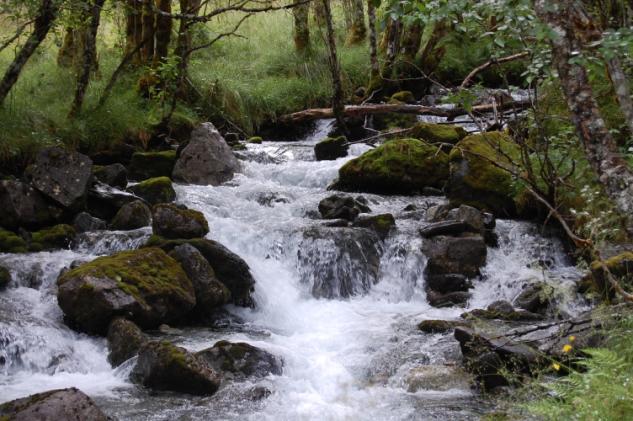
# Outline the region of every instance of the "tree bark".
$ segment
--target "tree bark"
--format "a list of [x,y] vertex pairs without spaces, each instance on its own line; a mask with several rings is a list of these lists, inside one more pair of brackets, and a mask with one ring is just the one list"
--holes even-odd
[[628,81],[622,67],[620,59],[616,56],[607,61],[608,72],[621,110],[623,114],[630,132],[633,136],[633,101],[631,98],[631,93]]
[[[158,13],[155,19],[155,44],[153,62],[153,67],[165,61],[168,55],[170,39],[171,39],[172,25],[172,18]],[[159,11],[171,14],[171,0],[156,0],[156,6]]]
[[292,9],[294,20],[293,35],[296,52],[301,52],[309,50],[310,46],[309,16],[309,2],[304,4],[297,5]]
[[142,11],[142,35],[141,39],[148,39],[151,41],[146,43],[141,50],[141,57],[142,63],[151,63],[154,55],[154,46],[155,16],[153,9],[153,0],[143,0]]
[[44,40],[51,28],[56,18],[59,8],[58,3],[54,0],[42,0],[34,24],[34,29],[25,43],[13,61],[9,66],[0,82],[0,106],[3,102],[17,80],[24,66],[40,44]]
[[329,52],[329,66],[331,71],[333,92],[332,99],[332,108],[334,116],[337,121],[339,128],[347,135],[347,130],[344,117],[344,112],[345,108],[344,103],[344,95],[341,78],[340,69],[337,53],[337,49],[330,5],[330,0],[322,0],[326,22],[327,36],[327,41]]
[[587,159],[604,187],[605,191],[621,214],[628,218],[628,231],[633,229],[633,172],[621,155],[600,114],[585,68],[573,61],[575,52],[580,51],[582,46],[577,34],[583,31],[577,27],[584,24],[587,18],[580,13],[572,0],[558,0],[554,1],[536,0],[535,4],[538,17],[552,29],[555,35],[551,41],[553,62],[558,72],[559,78],[577,134],[583,145]]
[[84,52],[82,68],[78,79],[74,98],[69,115],[71,118],[77,115],[81,109],[89,83],[92,68],[96,58],[96,43],[97,33],[100,22],[101,13],[105,0],[94,0],[91,7],[90,17],[90,21],[84,42]]
[[367,0],[367,9],[369,25],[369,38],[370,60],[370,80],[368,85],[367,94],[368,98],[375,90],[379,89],[382,83],[382,79],[380,73],[380,68],[378,60],[377,43],[376,20],[376,14],[374,0]]
[[125,53],[126,57],[131,51],[136,51],[130,59],[133,64],[138,65],[142,63],[140,48],[137,48],[143,40],[143,25],[142,14],[143,12],[142,3],[136,0],[126,0],[126,34]]
[[358,44],[365,40],[367,32],[367,29],[365,24],[365,20],[363,2],[365,0],[352,0],[352,14],[351,18],[352,18],[351,24],[348,31],[347,42],[349,45],[353,45]]

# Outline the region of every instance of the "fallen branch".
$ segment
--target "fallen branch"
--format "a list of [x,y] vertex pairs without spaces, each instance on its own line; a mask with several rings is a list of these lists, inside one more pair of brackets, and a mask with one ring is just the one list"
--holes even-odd
[[496,59],[492,59],[485,63],[477,67],[471,71],[463,81],[459,88],[463,88],[461,89],[468,87],[471,83],[473,79],[477,74],[494,65],[497,65],[516,60],[527,57],[530,53],[527,51],[523,52],[500,58]]
[[[522,110],[527,108],[532,104],[527,100],[522,100],[499,104],[486,104],[474,106],[468,110],[460,107],[449,109],[445,108],[408,104],[379,104],[349,105],[344,108],[344,115],[347,117],[360,117],[368,115],[395,113],[422,115],[430,115],[444,117],[450,120],[462,115],[489,113],[495,110]],[[296,123],[321,119],[334,118],[334,114],[332,108],[313,108],[281,116],[278,120],[284,123]]]

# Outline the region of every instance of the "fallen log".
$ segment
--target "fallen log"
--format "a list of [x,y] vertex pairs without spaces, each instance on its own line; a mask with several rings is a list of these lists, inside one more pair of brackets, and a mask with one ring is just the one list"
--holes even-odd
[[[450,121],[454,120],[457,116],[472,114],[483,114],[498,111],[511,110],[520,111],[528,108],[532,103],[528,100],[521,100],[498,104],[485,104],[474,106],[469,110],[460,107],[452,108],[447,108],[408,104],[377,104],[351,105],[345,106],[344,113],[345,117],[362,117],[367,115],[371,115],[393,113],[398,113],[422,115],[429,115],[443,117]],[[313,108],[281,116],[278,120],[283,123],[298,123],[313,120],[330,118],[334,118],[334,113],[332,108]]]

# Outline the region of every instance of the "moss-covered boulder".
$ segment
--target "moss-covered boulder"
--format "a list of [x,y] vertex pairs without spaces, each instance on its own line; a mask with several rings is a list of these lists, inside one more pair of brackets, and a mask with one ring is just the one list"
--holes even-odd
[[173,202],[176,198],[176,193],[173,187],[172,181],[169,177],[163,176],[161,177],[156,177],[145,180],[128,188],[128,191],[143,199],[152,205],[160,203],[168,203]]
[[61,420],[74,421],[84,420],[99,421],[108,421],[112,419],[105,415],[89,396],[74,388],[47,391],[7,402],[0,405],[0,420],[5,421],[28,421],[32,420],[45,421]]
[[0,228],[0,252],[5,253],[24,253],[28,251],[28,244],[24,239],[13,232]]
[[334,188],[349,191],[357,191],[386,194],[413,194],[422,192],[426,187],[442,188],[448,179],[448,156],[436,147],[417,139],[396,139],[388,142],[346,163],[339,171],[339,179]]
[[520,185],[509,172],[499,167],[512,169],[512,164],[508,157],[515,159],[519,156],[519,149],[509,136],[501,132],[490,132],[471,135],[458,142],[449,155],[450,165],[450,177],[447,189],[447,195],[453,206],[465,204],[484,210],[490,211],[500,216],[516,216],[519,210],[515,201],[520,195],[522,190]]
[[[374,129],[382,131],[390,131],[410,128],[418,122],[417,116],[413,114],[391,113],[387,113],[383,114],[376,114],[373,118],[373,123]],[[389,102],[394,104],[394,99]],[[399,101],[395,101],[396,104],[400,103]]]
[[0,290],[1,290],[8,286],[12,279],[11,275],[8,269],[3,266],[0,266]]
[[139,200],[136,200],[121,207],[111,222],[111,228],[115,230],[132,230],[144,227],[150,225],[152,216],[150,208],[143,202]]
[[253,136],[248,139],[247,138],[247,143],[256,144],[260,144],[263,142],[263,138],[259,136]]
[[130,179],[137,180],[144,180],[149,178],[166,176],[167,177],[171,176],[176,160],[176,150],[167,150],[169,151],[149,152],[137,152],[133,154],[128,169],[129,173],[128,175]]
[[460,126],[452,125],[445,125],[422,122],[414,126],[409,133],[411,137],[423,140],[429,143],[437,143],[454,145],[467,136],[468,132]]
[[316,161],[327,160],[334,160],[338,158],[347,156],[349,146],[348,146],[346,136],[341,136],[333,138],[328,137],[316,144],[314,148]]
[[388,213],[383,214],[375,215],[368,215],[359,217],[353,224],[353,226],[367,228],[376,232],[381,239],[385,240],[393,228],[394,229],[396,225],[395,219],[392,214]]
[[221,376],[215,371],[202,359],[182,348],[165,341],[152,341],[142,347],[139,353],[137,364],[130,375],[132,379],[151,389],[172,391],[197,395],[213,395],[218,389],[221,382]]
[[66,322],[77,330],[100,335],[105,334],[109,324],[115,318],[121,316],[133,321],[143,328],[154,328],[163,323],[172,323],[182,319],[195,305],[195,295],[192,284],[179,264],[162,250],[157,248],[144,248],[144,249],[120,252],[111,256],[101,257],[66,272],[58,278],[58,302],[65,315]]
[[207,221],[201,212],[176,206],[172,204],[159,204],[154,206],[152,213],[153,222],[152,223],[153,233],[159,236],[172,239],[187,239],[203,237],[209,232],[209,227]]
[[224,377],[234,377],[238,378],[249,377],[263,377],[270,374],[281,375],[283,363],[280,358],[264,350],[243,342],[239,343],[234,343],[225,340],[217,342],[213,347],[197,352],[196,356],[204,360],[216,371],[223,373]]
[[410,91],[400,91],[395,93],[391,96],[391,100],[392,100],[405,103],[411,103],[415,102],[415,98],[412,92]]
[[609,281],[609,275],[613,276],[617,282],[624,287],[630,287],[633,283],[633,251],[626,251],[603,261],[594,261],[591,265],[591,275],[594,289],[601,294],[604,298],[611,299],[615,296],[615,291]]
[[76,233],[74,227],[66,224],[61,224],[35,232],[31,234],[31,239],[28,250],[37,252],[38,251],[67,248],[71,245],[74,240]]

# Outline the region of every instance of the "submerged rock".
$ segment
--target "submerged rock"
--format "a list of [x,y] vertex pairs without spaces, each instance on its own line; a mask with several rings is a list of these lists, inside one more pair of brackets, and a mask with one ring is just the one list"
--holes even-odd
[[140,350],[137,363],[132,372],[131,378],[149,388],[156,390],[165,390],[196,395],[212,395],[218,390],[222,378],[202,359],[182,348],[165,341],[153,341],[144,345]]
[[23,238],[12,232],[0,228],[0,253],[26,253],[28,250],[28,246],[27,242]]
[[223,373],[225,377],[230,376],[239,378],[244,377],[263,377],[270,374],[281,375],[283,363],[281,359],[266,351],[246,343],[232,343],[228,341],[219,341],[212,347],[196,353],[196,356],[206,361],[215,371]]
[[396,226],[395,219],[392,214],[388,213],[384,214],[363,216],[359,217],[353,224],[354,227],[358,227],[367,228],[372,230],[377,233],[379,237],[383,240],[387,238],[389,234]]
[[34,187],[46,196],[66,208],[76,208],[82,205],[88,189],[92,173],[92,162],[90,158],[77,152],[69,151],[59,147],[49,147],[40,150],[36,156],[34,163],[28,167],[26,174]]
[[124,362],[137,355],[139,351],[148,341],[148,340],[138,326],[131,321],[121,318],[116,318],[110,323],[107,334],[107,339],[109,351],[108,356],[108,361],[115,367],[120,365]]
[[105,230],[107,227],[107,222],[99,218],[94,217],[86,212],[81,212],[75,216],[73,222],[73,226],[78,233],[90,232],[91,231]]
[[156,177],[170,177],[174,168],[176,161],[176,150],[167,150],[169,151],[149,152],[137,152],[133,154],[129,166],[129,177],[134,180],[144,180]]
[[0,291],[8,286],[12,279],[11,275],[8,269],[3,266],[0,266]]
[[469,322],[462,321],[458,320],[424,320],[418,324],[418,329],[423,332],[428,333],[443,333],[448,332],[453,330],[459,326],[468,326]]
[[436,147],[416,139],[397,139],[388,142],[346,163],[339,171],[339,180],[335,183],[334,188],[347,191],[358,191],[385,194],[413,194],[422,192],[426,187],[442,188],[448,179],[448,156]]
[[152,213],[152,226],[154,234],[162,237],[174,239],[186,239],[204,237],[209,231],[208,223],[203,214],[198,211],[187,209],[183,209],[175,205],[169,204],[159,204],[154,206]]
[[230,147],[212,123],[204,123],[192,130],[191,139],[181,152],[173,170],[173,179],[178,182],[216,186],[232,179],[235,172],[239,171],[240,167],[239,163]]
[[92,399],[76,388],[68,388],[49,391],[10,401],[0,405],[0,419],[4,420],[19,421],[57,421],[61,420],[68,421],[110,421],[111,419],[102,412]]
[[354,221],[360,213],[365,213],[370,212],[370,208],[364,203],[350,196],[344,195],[332,195],[320,201],[318,207],[319,211],[324,219],[344,219],[350,221]]
[[150,208],[143,202],[138,200],[133,202],[132,202],[125,205],[118,211],[111,223],[111,228],[114,230],[132,230],[151,225],[152,215]]
[[13,180],[0,180],[0,201],[2,205],[0,208],[0,222],[5,229],[16,230],[20,227],[31,229],[35,229],[53,224],[61,219],[63,211],[58,205],[53,204],[47,200],[45,196],[30,186],[22,182]]
[[329,160],[335,160],[335,159],[347,156],[349,147],[345,136],[341,136],[334,138],[329,137],[316,144],[314,149],[316,161]]
[[195,305],[195,295],[192,284],[179,264],[158,248],[144,248],[144,249],[120,252],[111,256],[97,258],[65,273],[58,278],[58,302],[69,325],[81,331],[101,335],[105,334],[111,320],[118,316],[124,317],[144,328],[150,328],[182,319]]
[[119,163],[103,166],[98,166],[96,164],[93,168],[93,174],[96,179],[103,183],[120,189],[124,189],[127,185],[128,182],[127,177],[127,169],[123,165]]
[[446,125],[421,122],[413,126],[408,134],[412,137],[422,140],[432,144],[437,143],[448,145],[454,145],[469,134],[466,131],[463,127],[455,125]]
[[128,191],[143,199],[152,206],[159,203],[169,203],[175,201],[176,197],[176,193],[173,187],[172,182],[168,177],[163,176],[161,177],[156,177],[144,180],[139,183],[128,188]]

